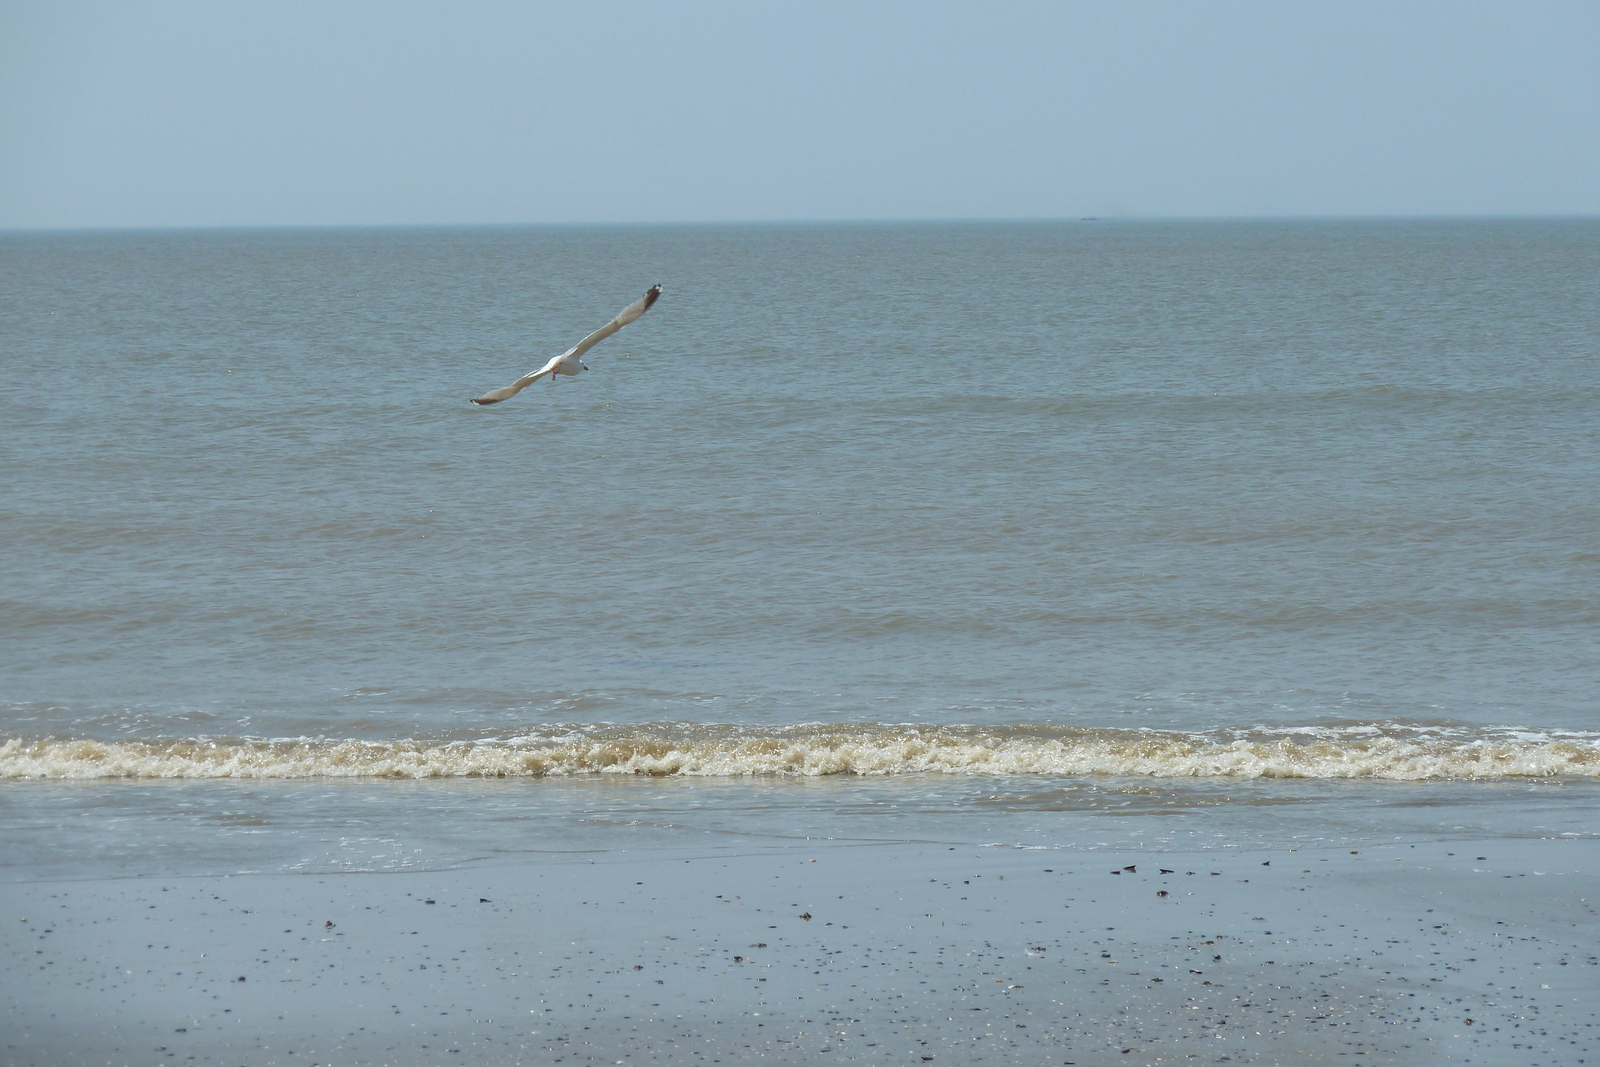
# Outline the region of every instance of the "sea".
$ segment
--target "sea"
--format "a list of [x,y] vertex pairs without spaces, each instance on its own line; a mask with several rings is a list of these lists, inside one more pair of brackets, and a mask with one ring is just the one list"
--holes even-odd
[[[549,853],[798,848],[819,842],[929,841],[1047,850],[1208,849],[1600,835],[1600,219],[1133,221],[48,232],[0,233],[0,880],[436,869]],[[648,314],[584,356],[591,369],[481,409],[467,402],[558,355],[657,282],[665,293]]]

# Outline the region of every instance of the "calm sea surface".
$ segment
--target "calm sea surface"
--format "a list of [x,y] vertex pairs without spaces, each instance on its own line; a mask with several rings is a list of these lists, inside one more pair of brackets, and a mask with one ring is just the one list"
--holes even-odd
[[[815,836],[972,841],[1045,847],[1332,842],[1450,833],[1595,834],[1600,828],[1600,220],[973,224],[10,234],[0,240],[0,852],[12,878],[71,872],[393,869],[556,847],[646,848]],[[591,371],[481,410],[466,402],[562,351],[657,281],[666,293],[649,314],[587,355]]]

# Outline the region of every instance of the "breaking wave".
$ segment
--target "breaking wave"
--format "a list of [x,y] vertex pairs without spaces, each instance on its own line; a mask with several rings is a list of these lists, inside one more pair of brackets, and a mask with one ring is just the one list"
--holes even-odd
[[1266,729],[1198,733],[1047,727],[990,727],[863,724],[774,727],[658,723],[642,725],[544,726],[513,736],[447,740],[401,740],[212,738],[119,740],[10,737],[0,741],[0,779],[109,779],[530,778],[597,775],[745,777],[856,775],[1125,776],[1162,778],[1448,780],[1551,778],[1600,779],[1600,733],[1369,724],[1310,729]]

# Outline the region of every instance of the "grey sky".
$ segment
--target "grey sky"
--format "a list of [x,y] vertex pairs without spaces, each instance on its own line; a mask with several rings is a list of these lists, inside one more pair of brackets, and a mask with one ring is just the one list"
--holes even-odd
[[0,227],[586,222],[802,219],[1600,213],[1600,2],[1566,2],[863,3],[396,3],[7,0],[0,4]]

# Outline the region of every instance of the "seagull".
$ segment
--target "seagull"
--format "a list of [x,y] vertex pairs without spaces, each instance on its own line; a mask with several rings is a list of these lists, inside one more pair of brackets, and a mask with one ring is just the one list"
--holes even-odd
[[476,405],[491,405],[508,399],[546,375],[550,376],[553,384],[556,374],[574,376],[588,369],[579,358],[595,345],[638,319],[654,304],[661,294],[662,286],[656,283],[643,295],[620,312],[613,320],[587,336],[569,350],[553,358],[538,371],[525,375],[509,385],[470,400]]

